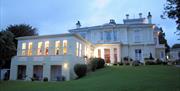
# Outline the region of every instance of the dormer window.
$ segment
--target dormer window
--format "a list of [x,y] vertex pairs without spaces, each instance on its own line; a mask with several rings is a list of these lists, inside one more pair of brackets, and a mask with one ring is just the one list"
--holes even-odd
[[26,55],[26,43],[22,43],[22,54],[23,56]]

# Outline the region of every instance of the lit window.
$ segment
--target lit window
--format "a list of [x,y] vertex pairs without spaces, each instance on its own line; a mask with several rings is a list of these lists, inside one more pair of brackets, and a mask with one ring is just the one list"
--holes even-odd
[[26,55],[26,43],[22,43],[22,55]]
[[42,55],[42,42],[38,42],[38,48],[37,55]]
[[79,44],[80,43],[76,42],[76,56],[78,56],[79,52],[78,53],[79,49]]
[[60,41],[56,41],[55,44],[55,55],[59,55],[60,53]]
[[49,41],[46,41],[45,44],[45,55],[48,55],[49,51]]
[[64,55],[67,54],[67,40],[63,40],[63,53]]
[[80,58],[82,55],[82,45],[80,43],[79,48],[80,46],[79,51],[80,49],[79,54]]
[[31,56],[32,54],[32,42],[29,42],[28,47],[28,56]]

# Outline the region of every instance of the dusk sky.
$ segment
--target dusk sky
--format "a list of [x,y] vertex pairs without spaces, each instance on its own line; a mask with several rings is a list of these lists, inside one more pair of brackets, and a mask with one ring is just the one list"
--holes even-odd
[[125,14],[129,14],[131,19],[132,18],[137,18],[139,17],[138,13],[143,13],[143,17],[147,17],[148,12],[151,12],[152,16],[152,22],[158,25],[156,26],[162,27],[166,34],[166,37],[168,41],[168,44],[171,46],[176,43],[180,43],[180,40],[177,40],[178,36],[177,37],[174,33],[176,30],[176,25],[174,21],[175,20],[165,19],[161,19],[160,16],[163,12],[163,7],[166,2],[166,0],[0,0],[0,29],[5,29],[8,25],[13,24],[23,24],[21,23],[29,24],[34,27],[35,27],[39,30],[39,34],[42,35],[57,34],[64,33],[68,32],[69,29],[75,28],[75,23],[79,20],[81,23],[83,28],[84,27],[97,25],[101,25],[105,23],[108,23],[110,19],[115,19],[116,23],[121,24],[123,23],[123,19],[125,18]]

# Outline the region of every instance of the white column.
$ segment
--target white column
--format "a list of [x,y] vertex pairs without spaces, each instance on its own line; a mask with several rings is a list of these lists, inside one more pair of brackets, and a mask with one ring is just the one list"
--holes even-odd
[[31,80],[31,79],[33,76],[33,65],[29,64],[27,65],[26,66],[26,77],[27,75],[26,80]]
[[50,74],[51,66],[46,63],[44,63],[43,66],[43,78],[46,77],[49,79],[47,80],[51,80],[51,74],[50,76],[51,72]]
[[112,62],[109,62],[113,64],[114,62],[114,47],[112,48],[110,48],[110,61]]

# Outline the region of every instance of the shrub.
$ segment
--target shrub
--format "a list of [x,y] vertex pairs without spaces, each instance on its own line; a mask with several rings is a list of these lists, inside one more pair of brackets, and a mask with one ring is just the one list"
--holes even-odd
[[79,78],[80,78],[86,75],[87,71],[87,65],[83,64],[77,64],[74,66],[74,70],[76,74],[78,77]]
[[44,77],[43,80],[45,82],[49,81],[48,80],[48,77]]
[[157,63],[158,65],[164,63],[159,59],[157,59],[156,61],[156,65]]
[[118,62],[119,65],[123,65],[123,62]]
[[145,61],[145,65],[155,65],[155,62],[151,61],[147,60],[149,61]]
[[97,69],[103,68],[105,64],[105,63],[104,59],[100,58],[98,58],[97,67]]
[[140,64],[140,62],[138,61],[133,61],[132,64],[132,66],[139,66]]
[[92,72],[93,71],[95,71],[97,67],[98,62],[97,58],[92,58],[90,62]]

